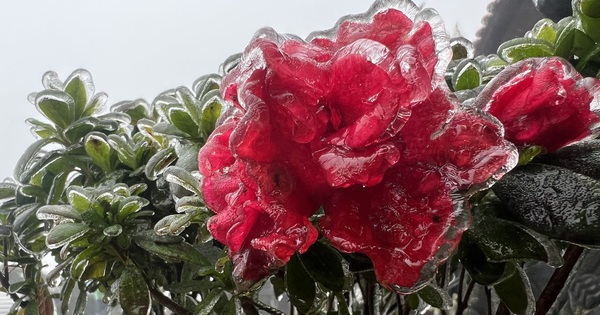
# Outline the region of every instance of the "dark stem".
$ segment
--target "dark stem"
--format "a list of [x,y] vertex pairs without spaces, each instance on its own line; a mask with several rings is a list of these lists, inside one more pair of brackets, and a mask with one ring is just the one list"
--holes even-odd
[[166,296],[161,292],[148,283],[148,287],[153,298],[155,300],[165,307],[171,310],[174,314],[179,315],[193,315],[193,313],[183,307]]
[[487,311],[488,315],[492,315],[491,293],[491,289],[489,287],[485,287],[484,291],[486,296],[487,307]]
[[366,290],[365,303],[364,307],[365,309],[364,314],[370,315],[374,315],[375,314],[374,309],[374,284],[372,280],[367,278],[366,283]]
[[[468,307],[468,303],[470,298],[470,296],[474,288],[475,282],[476,281],[471,280],[468,286],[467,290],[463,299],[459,303],[456,314],[459,315],[463,313],[466,309]],[[460,296],[459,294],[459,298],[460,300]]]
[[241,297],[240,298],[241,304],[244,314],[249,315],[259,315],[259,313],[255,306],[253,302],[249,297],[243,296]]
[[569,245],[567,248],[563,257],[564,265],[560,268],[556,269],[540,296],[536,305],[536,315],[542,315],[547,314],[549,310],[563,288],[570,273],[583,252],[583,248],[575,245]]
[[409,315],[411,310],[405,298],[404,301],[405,302],[403,307],[402,312],[401,314],[404,315]]
[[[7,244],[9,240],[5,239],[3,241],[3,252],[5,259],[4,261],[3,272],[0,272],[0,285],[4,288],[8,289],[10,285],[9,276],[9,269],[7,257],[9,257],[8,248]],[[11,299],[15,302],[21,298],[15,293],[10,293],[9,295]],[[20,306],[24,306],[23,302]]]

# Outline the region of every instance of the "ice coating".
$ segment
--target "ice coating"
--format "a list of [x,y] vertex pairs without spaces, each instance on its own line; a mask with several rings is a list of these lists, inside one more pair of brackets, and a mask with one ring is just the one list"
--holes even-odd
[[475,106],[488,112],[502,122],[505,128],[506,138],[518,146],[539,145],[544,146],[549,152],[553,152],[571,143],[595,136],[599,133],[600,113],[599,101],[600,93],[600,81],[594,78],[583,78],[573,67],[570,63],[558,56],[548,58],[531,58],[511,65],[498,74],[485,88],[475,102]]
[[262,29],[254,36],[237,65],[222,79],[221,94],[231,106],[199,154],[199,168],[203,176],[202,189],[207,206],[217,214],[209,222],[209,229],[215,238],[229,247],[237,279],[246,284],[261,279],[273,269],[284,265],[294,252],[305,252],[319,235],[309,219],[321,206],[326,210],[319,227],[340,251],[366,253],[373,261],[379,281],[387,287],[405,293],[418,289],[433,275],[438,264],[449,256],[469,222],[467,198],[471,192],[488,187],[516,164],[516,150],[503,136],[502,126],[492,116],[472,108],[463,108],[447,89],[444,76],[451,51],[441,20],[434,10],[420,11],[411,1],[377,1],[366,14],[344,17],[329,31],[313,33],[306,42],[293,35],[282,35],[269,28]]

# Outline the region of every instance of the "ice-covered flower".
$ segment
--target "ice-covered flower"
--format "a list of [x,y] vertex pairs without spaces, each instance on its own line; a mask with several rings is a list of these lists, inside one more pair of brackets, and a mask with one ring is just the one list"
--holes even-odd
[[500,120],[504,126],[507,139],[519,146],[540,145],[552,152],[569,144],[597,134],[600,130],[600,81],[594,78],[583,78],[569,62],[559,57],[526,59],[508,67],[498,74],[485,88],[475,102],[475,106],[488,112]]
[[383,0],[376,2],[367,13],[342,18],[332,30],[310,34],[307,41],[267,29],[260,30],[246,49],[238,66],[223,78],[221,93],[234,107],[226,121],[217,128],[199,154],[200,170],[204,177],[202,186],[207,204],[216,214],[208,225],[215,238],[228,246],[239,279],[255,280],[288,261],[293,252],[305,252],[319,234],[307,219],[322,206],[325,214],[319,225],[335,247],[342,251],[364,253],[372,259],[380,282],[399,291],[415,289],[428,279],[439,262],[447,258],[469,221],[465,194],[489,185],[515,163],[514,147],[502,138],[502,128],[496,120],[477,110],[463,108],[447,89],[444,75],[451,53],[443,24],[435,11],[418,9],[411,1]]

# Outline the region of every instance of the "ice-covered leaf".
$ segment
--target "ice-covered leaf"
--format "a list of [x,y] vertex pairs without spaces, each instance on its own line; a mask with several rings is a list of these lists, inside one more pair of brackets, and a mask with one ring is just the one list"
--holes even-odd
[[117,156],[121,162],[133,169],[136,169],[138,165],[137,164],[136,154],[132,146],[131,140],[122,135],[112,134],[108,136],[108,142],[112,149],[113,149],[117,152]]
[[[203,76],[199,78],[193,83],[192,88],[195,94],[198,98],[202,98],[208,91],[218,90],[221,80],[221,76],[217,74],[209,74]],[[239,61],[239,54],[237,58]]]
[[314,280],[312,279],[303,266],[298,256],[294,254],[286,265],[285,283],[291,303],[302,313],[307,313],[312,307],[316,298],[316,288]]
[[209,92],[203,97],[201,101],[203,105],[202,108],[202,123],[201,125],[205,136],[210,135],[215,128],[215,124],[221,113],[222,105],[223,102],[221,98],[218,90],[214,90]]
[[519,167],[508,173],[493,187],[494,192],[504,204],[515,220],[541,233],[551,237],[579,244],[596,246],[600,245],[600,183],[593,179],[561,167],[532,163],[527,165]]
[[168,261],[186,261],[197,265],[204,266],[210,265],[207,259],[192,245],[186,242],[168,244],[155,242],[140,238],[135,238],[135,243],[150,253]]
[[585,0],[575,1],[575,4],[576,11],[581,20],[581,25],[587,34],[596,42],[600,42],[600,4],[596,1]]
[[600,140],[591,140],[587,141],[579,142],[563,148],[553,153],[542,156],[542,162],[546,164],[550,164],[568,169],[580,174],[585,175],[598,180],[600,179]]
[[461,263],[475,281],[480,284],[484,285],[488,285],[496,283],[501,280],[504,274],[506,263],[494,263],[488,261],[484,253],[477,245],[476,240],[472,239],[468,233],[465,233],[462,238],[458,248],[458,258],[460,259]]
[[89,226],[83,223],[77,223],[67,222],[54,226],[48,233],[46,239],[46,243],[48,248],[52,249],[61,247],[82,236],[91,229]]
[[36,214],[38,219],[43,220],[57,220],[64,219],[81,220],[81,214],[76,210],[72,207],[68,205],[45,205],[38,209]]
[[32,126],[31,128],[31,132],[37,135],[41,138],[43,139],[51,137],[56,135],[57,132],[53,125],[39,121],[39,120],[31,118],[26,119],[26,123]]
[[96,93],[88,103],[84,110],[82,114],[83,117],[90,116],[102,110],[104,107],[108,99],[108,95],[104,93]]
[[481,85],[482,81],[481,68],[478,62],[472,59],[466,59],[458,64],[452,78],[452,82],[455,91],[473,89]]
[[175,93],[178,99],[179,99],[189,115],[196,125],[201,125],[201,115],[200,113],[201,107],[199,102],[194,95],[188,88],[184,87],[180,87],[176,89]]
[[133,124],[137,123],[141,119],[150,118],[149,109],[149,105],[144,99],[138,99],[133,101],[126,101],[120,102],[110,107],[112,112],[121,112],[126,114],[130,116]]
[[96,165],[98,165],[102,170],[106,172],[110,172],[113,168],[113,155],[109,144],[107,138],[104,134],[97,132],[93,132],[88,134],[85,140],[84,144],[85,150],[92,159]]
[[171,122],[175,127],[184,132],[189,136],[193,137],[197,137],[198,135],[199,126],[194,121],[188,112],[183,108],[175,107],[171,107],[168,112],[169,118]]
[[200,185],[199,180],[194,177],[191,173],[182,168],[175,166],[169,166],[164,172],[165,180],[171,183],[176,184],[195,194],[199,196],[201,195],[200,189]]
[[498,54],[505,60],[512,63],[528,58],[537,57],[548,57],[554,55],[554,51],[551,45],[545,40],[529,38],[517,38],[506,42],[499,46],[498,50]]
[[73,99],[70,95],[64,92],[55,90],[45,90],[37,94],[35,104],[39,112],[43,114],[47,118],[61,128],[65,128],[73,121],[75,101]]
[[195,310],[194,315],[209,315],[213,313],[213,310],[221,298],[226,298],[225,293],[221,290],[213,290],[205,296],[204,296],[202,300],[198,305]]
[[535,300],[527,277],[523,271],[519,266],[515,266],[515,270],[512,275],[500,282],[494,285],[494,289],[500,299],[513,314],[532,314],[535,309]]
[[441,288],[434,284],[429,284],[422,289],[418,291],[418,295],[423,301],[432,306],[436,308],[443,309],[449,309],[452,305],[452,300],[447,291]]
[[95,89],[91,74],[86,70],[82,69],[78,69],[71,74],[66,80],[64,84],[65,86],[65,92],[69,94],[73,98],[74,102],[74,106],[73,115],[74,119],[78,119],[83,113],[86,105],[88,101],[94,93]]
[[160,174],[162,174],[165,169],[178,158],[173,147],[168,147],[158,152],[150,158],[146,165],[145,170],[146,177],[150,180],[156,180]]
[[81,187],[77,186],[70,186],[67,193],[67,197],[71,206],[78,211],[81,212],[88,210],[91,205],[91,194]]
[[63,130],[63,135],[73,143],[77,143],[90,132],[94,130],[98,126],[99,122],[97,118],[91,117],[84,117],[72,123]]
[[123,271],[119,279],[119,302],[123,310],[125,315],[149,315],[151,312],[151,301],[152,303],[150,292],[147,284],[140,270],[133,266],[128,266]]
[[103,230],[103,234],[108,237],[116,237],[120,235],[123,231],[123,227],[119,224],[115,224],[107,227]]
[[41,153],[44,147],[49,144],[55,141],[52,139],[40,139],[31,144],[25,151],[20,158],[17,163],[15,167],[13,175],[18,181],[23,182],[27,180],[22,176],[36,161],[37,163],[37,158]]
[[147,199],[137,196],[130,196],[121,201],[121,202],[118,214],[118,218],[119,222],[122,222],[131,215],[139,211],[143,208],[149,204],[149,202]]
[[299,256],[302,264],[311,277],[325,288],[334,292],[340,292],[344,289],[345,279],[346,276],[343,268],[341,255],[337,253],[334,249],[320,242],[315,242],[307,251]]
[[160,122],[153,126],[152,131],[152,132],[160,134],[168,135],[177,137],[186,138],[190,135],[175,126],[173,124],[164,122]]

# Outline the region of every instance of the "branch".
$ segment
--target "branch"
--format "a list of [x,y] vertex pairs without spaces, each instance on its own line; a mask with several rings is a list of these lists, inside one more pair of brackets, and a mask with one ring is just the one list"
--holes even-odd
[[540,296],[536,305],[536,315],[542,315],[547,314],[558,295],[562,290],[570,273],[581,255],[583,251],[583,248],[575,245],[569,245],[563,257],[564,261],[564,265],[560,268],[556,269]]
[[148,287],[153,298],[161,304],[161,305],[166,307],[171,310],[174,314],[181,315],[192,315],[193,313],[183,307],[166,296],[152,285],[148,284]]

